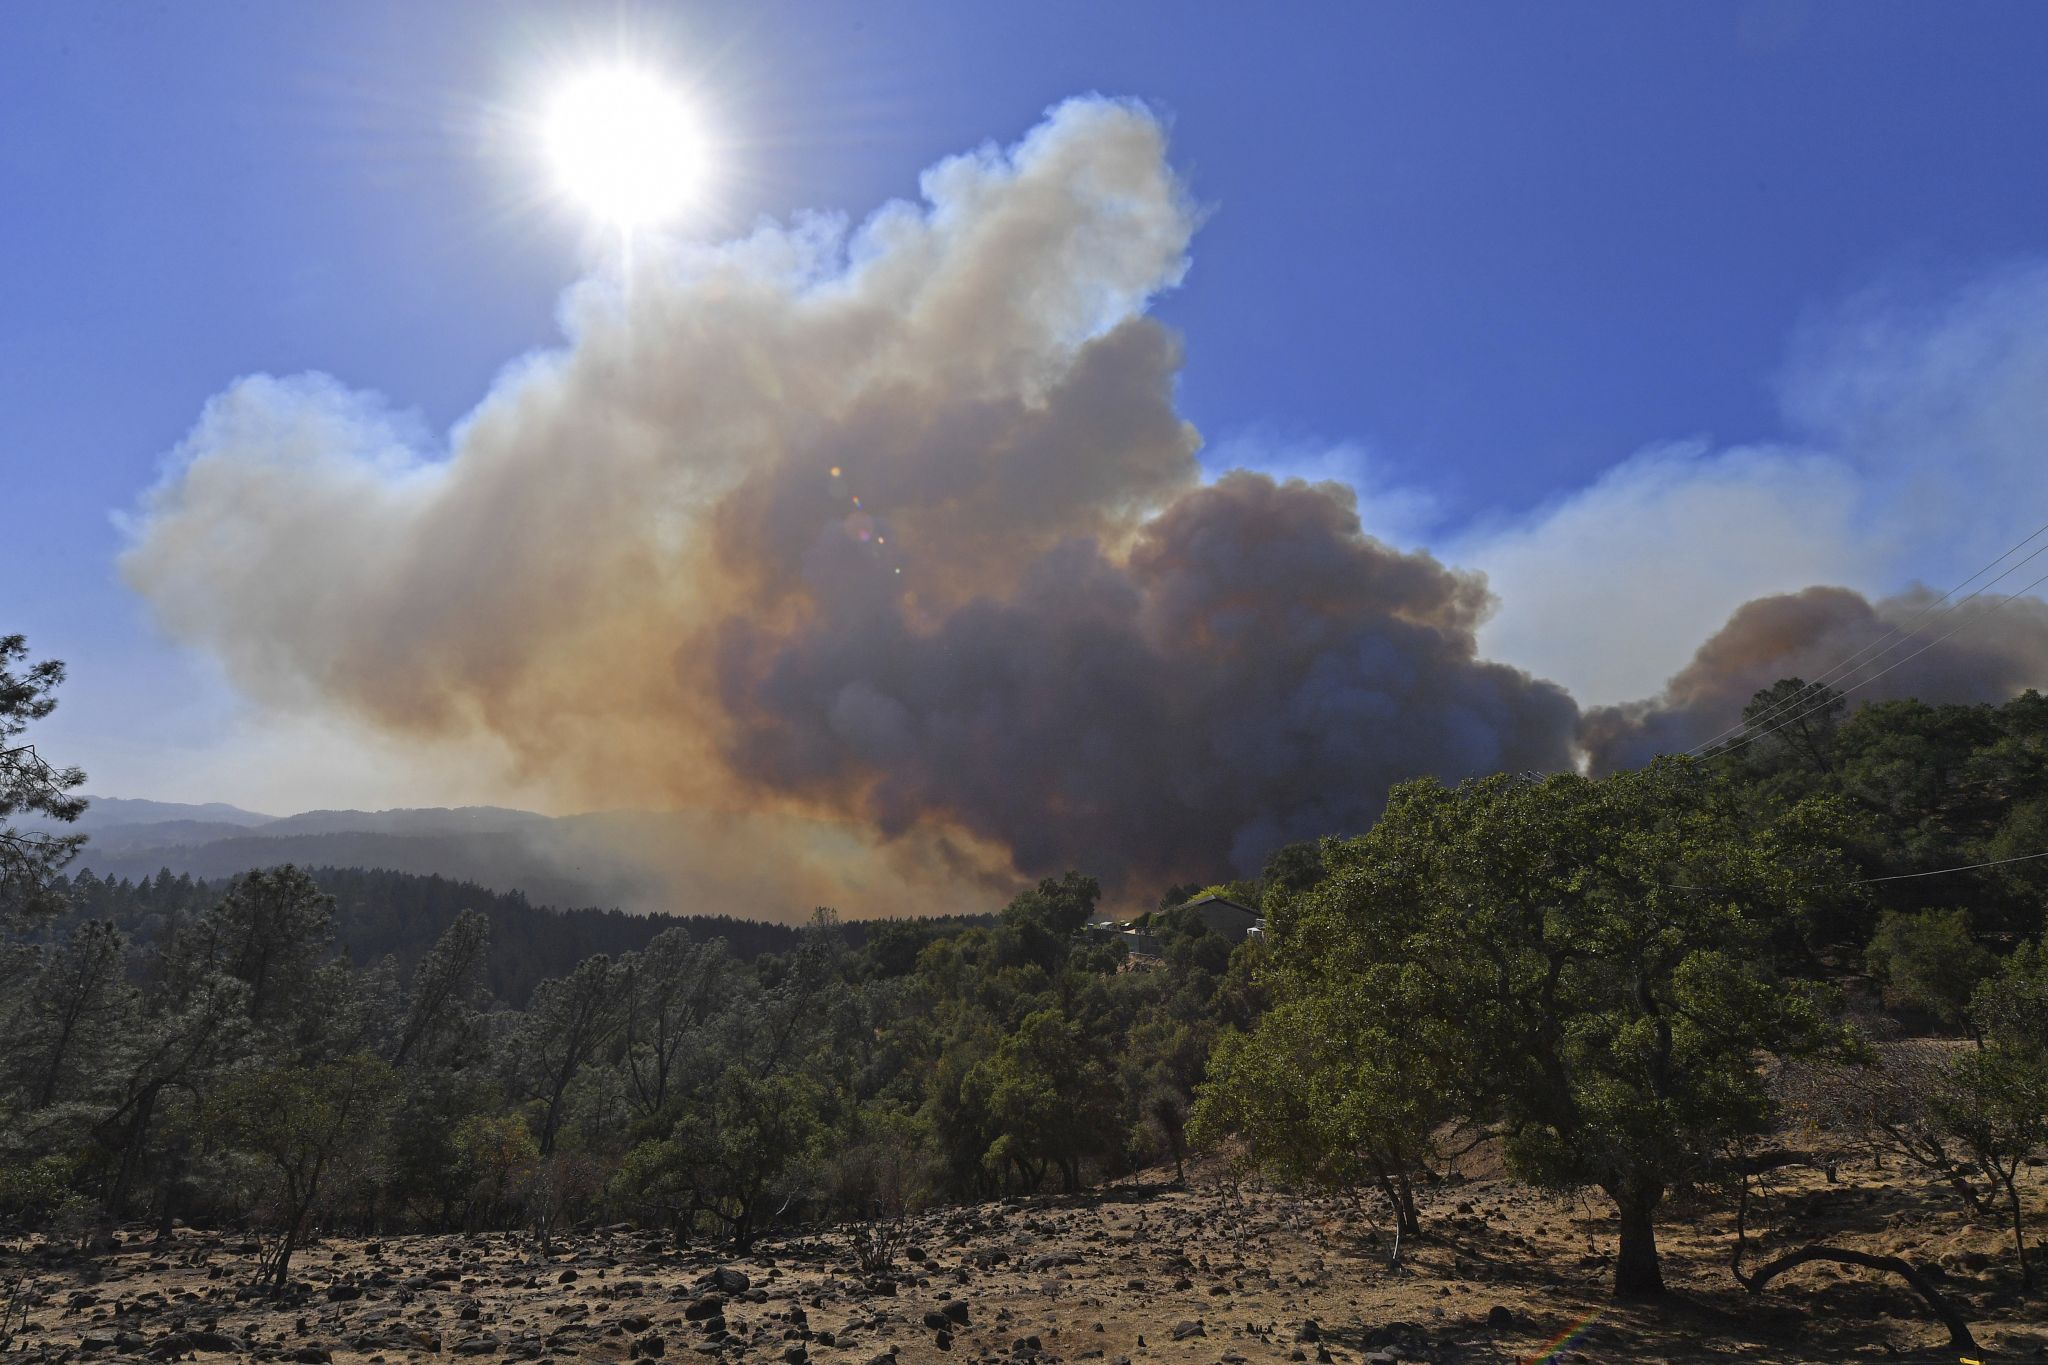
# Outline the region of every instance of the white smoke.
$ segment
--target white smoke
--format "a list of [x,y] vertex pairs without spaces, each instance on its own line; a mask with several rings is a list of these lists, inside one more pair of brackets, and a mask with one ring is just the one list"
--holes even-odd
[[[1557,689],[1477,658],[1472,633],[1488,604],[1483,583],[1367,537],[1348,488],[1235,473],[1203,485],[1196,435],[1174,409],[1179,342],[1144,313],[1185,272],[1196,213],[1166,160],[1163,127],[1139,105],[1091,98],[1062,105],[1013,149],[985,148],[927,172],[922,205],[892,204],[855,229],[817,217],[725,245],[642,253],[632,274],[579,286],[564,304],[565,346],[515,366],[442,447],[368,397],[321,376],[243,379],[211,403],[138,520],[122,569],[175,635],[220,657],[241,690],[274,706],[335,714],[387,738],[502,758],[506,783],[551,791],[559,805],[677,809],[677,829],[744,828],[749,859],[783,834],[868,884],[855,913],[1076,864],[1133,888],[1191,874],[1254,870],[1277,843],[1369,821],[1393,780],[1567,763],[1577,711]],[[719,862],[719,839],[690,837],[688,863]],[[733,869],[701,869],[724,894]]]
[[[1504,606],[1479,637],[1489,653],[1565,683],[1585,705],[1651,696],[1744,601],[1819,584],[1840,584],[1877,598],[1930,582],[1944,591],[2048,519],[2048,265],[2006,269],[1935,302],[1906,303],[1894,292],[1874,291],[1802,328],[1780,386],[1791,443],[1724,448],[1697,441],[1641,452],[1582,489],[1526,516],[1493,520],[1454,536],[1447,548],[1454,560],[1486,571]],[[2026,586],[2032,574],[1999,585],[2005,592]]]

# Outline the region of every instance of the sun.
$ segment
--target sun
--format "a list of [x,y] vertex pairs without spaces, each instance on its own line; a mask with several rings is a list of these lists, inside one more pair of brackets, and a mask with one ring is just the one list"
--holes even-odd
[[651,72],[628,64],[593,68],[566,80],[547,106],[541,127],[543,147],[558,190],[572,203],[608,227],[630,232],[674,219],[692,204],[705,178],[707,156],[702,129],[691,107],[678,91]]

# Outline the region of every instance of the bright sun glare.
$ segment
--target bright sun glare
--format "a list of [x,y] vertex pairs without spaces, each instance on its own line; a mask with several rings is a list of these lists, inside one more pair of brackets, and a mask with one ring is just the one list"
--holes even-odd
[[675,217],[689,205],[705,174],[705,151],[698,122],[680,94],[651,73],[627,65],[593,69],[569,80],[558,92],[544,115],[543,142],[558,188],[572,202],[607,225],[623,231],[652,226]]

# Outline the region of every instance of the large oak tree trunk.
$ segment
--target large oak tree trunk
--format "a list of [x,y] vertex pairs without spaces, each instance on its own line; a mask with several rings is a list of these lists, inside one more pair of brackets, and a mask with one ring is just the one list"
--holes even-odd
[[1637,1194],[1617,1201],[1620,1218],[1620,1237],[1615,1269],[1614,1292],[1617,1298],[1640,1298],[1661,1295],[1664,1290],[1653,1219],[1656,1201]]

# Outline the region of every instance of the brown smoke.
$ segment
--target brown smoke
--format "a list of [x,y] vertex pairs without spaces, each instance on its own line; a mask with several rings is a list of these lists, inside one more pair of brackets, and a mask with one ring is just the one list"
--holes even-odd
[[[2004,600],[1989,594],[1957,604],[1942,604],[1926,589],[1874,601],[1843,587],[1809,587],[1798,592],[1757,598],[1739,608],[1653,700],[1587,710],[1580,738],[1596,773],[1637,766],[1659,753],[1684,752],[1730,731],[1755,693],[1788,676],[1827,684],[1848,694],[1851,704],[1908,697],[1932,703],[2003,702],[2028,687],[2048,687],[2048,604],[2030,596]],[[1765,726],[1798,713],[1789,707]]]
[[377,404],[323,377],[244,379],[212,402],[138,522],[123,571],[174,633],[219,655],[245,692],[276,705],[339,712],[390,736],[501,754],[514,778],[546,784],[566,806],[652,806],[747,822],[751,858],[779,819],[811,857],[843,840],[897,860],[895,888],[861,885],[838,899],[851,912],[907,908],[893,894],[1081,866],[1123,885],[1254,867],[1283,840],[1361,827],[1396,779],[1568,764],[1577,709],[1559,689],[1476,657],[1473,632],[1489,602],[1481,581],[1363,536],[1349,490],[1238,473],[1202,486],[1195,434],[1174,409],[1178,343],[1143,310],[1182,275],[1196,215],[1166,162],[1162,127],[1140,106],[1087,99],[1062,106],[1015,148],[961,156],[926,173],[923,206],[892,205],[853,233],[820,218],[718,247],[647,253],[630,277],[586,284],[565,305],[568,345],[518,366],[437,453]]

